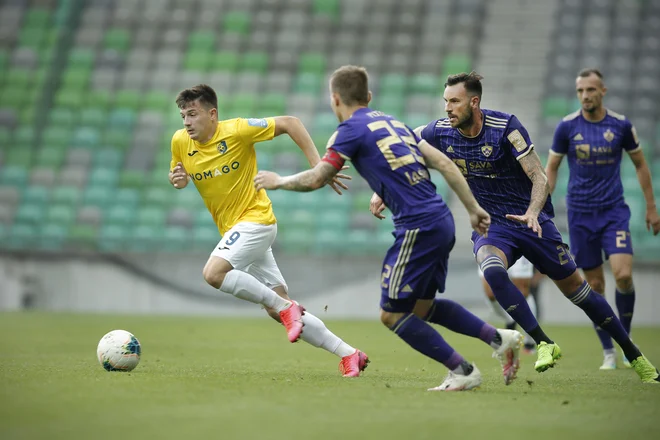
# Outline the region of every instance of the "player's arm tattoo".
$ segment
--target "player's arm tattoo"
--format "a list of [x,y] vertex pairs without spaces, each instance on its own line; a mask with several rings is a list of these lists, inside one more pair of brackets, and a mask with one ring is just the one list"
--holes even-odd
[[521,166],[533,184],[531,194],[531,200],[528,208],[528,212],[538,215],[545,204],[549,193],[549,189],[548,180],[539,157],[533,149],[529,154],[519,160]]
[[330,181],[337,175],[338,171],[334,166],[326,162],[321,161],[313,168],[294,175],[283,177],[281,184],[278,188],[291,191],[306,192],[313,191],[322,187]]

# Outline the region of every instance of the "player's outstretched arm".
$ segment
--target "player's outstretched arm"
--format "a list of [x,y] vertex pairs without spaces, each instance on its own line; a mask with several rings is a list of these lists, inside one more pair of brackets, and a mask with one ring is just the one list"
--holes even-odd
[[182,163],[179,161],[173,169],[169,174],[169,180],[172,185],[177,189],[181,189],[186,187],[188,183],[188,175]]
[[551,150],[550,150],[545,170],[547,178],[548,188],[549,193],[552,194],[556,186],[558,171],[562,161],[563,155],[555,153]]
[[535,151],[532,150],[518,161],[532,183],[531,197],[527,212],[523,215],[515,215],[507,214],[505,218],[525,224],[541,237],[542,235],[542,229],[538,221],[538,216],[546,202],[549,192],[548,180],[539,157]]
[[[273,118],[275,122],[275,131],[274,135],[278,136],[285,133],[294,141],[306,157],[311,167],[315,167],[321,160],[319,153],[308,131],[301,121],[297,117],[291,116],[277,116]],[[351,180],[351,177],[343,174],[337,174],[329,184],[335,192],[341,195],[342,193],[341,189],[347,190],[349,188],[339,179]]]
[[268,171],[261,171],[255,176],[254,181],[255,189],[259,190],[263,189],[270,190],[284,189],[285,190],[301,192],[309,192],[321,188],[333,179],[337,175],[338,171],[334,166],[326,162],[319,162],[314,168],[289,176],[281,176],[276,173]]
[[486,234],[490,225],[490,217],[488,213],[482,209],[473,195],[465,179],[456,164],[448,158],[445,154],[433,147],[426,140],[421,140],[418,145],[419,149],[423,156],[427,165],[439,171],[443,176],[451,188],[457,195],[468,212],[471,220],[472,226],[476,231],[482,235]]
[[637,149],[629,154],[635,166],[637,175],[646,203],[646,222],[647,230],[652,230],[654,235],[660,234],[660,217],[658,214],[657,207],[655,202],[652,184],[651,174],[646,161],[642,149]]

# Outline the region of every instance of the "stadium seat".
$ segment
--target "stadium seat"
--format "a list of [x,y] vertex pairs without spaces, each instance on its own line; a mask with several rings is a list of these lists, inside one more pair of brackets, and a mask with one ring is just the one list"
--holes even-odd
[[263,74],[267,71],[268,65],[268,54],[260,52],[246,52],[242,57],[240,61],[240,68],[241,72],[254,72],[258,73]]
[[250,16],[247,12],[239,11],[233,11],[229,12],[223,16],[223,26],[225,32],[241,34],[245,35],[249,33],[250,29],[250,25],[251,21]]
[[239,61],[239,57],[237,53],[225,51],[222,51],[217,53],[211,57],[211,69],[214,71],[223,71],[234,72],[238,69]]
[[104,37],[104,46],[106,49],[110,49],[114,50],[118,52],[124,52],[129,49],[130,41],[130,35],[128,31],[124,29],[111,29],[107,31]]

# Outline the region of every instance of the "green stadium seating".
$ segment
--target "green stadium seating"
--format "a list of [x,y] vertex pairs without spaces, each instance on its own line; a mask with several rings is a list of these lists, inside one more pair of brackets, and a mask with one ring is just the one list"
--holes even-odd
[[115,50],[119,52],[125,52],[129,48],[130,42],[130,34],[126,29],[111,29],[107,31],[104,37],[104,47],[107,49],[111,49]]
[[442,78],[445,79],[449,75],[465,72],[468,73],[471,71],[471,61],[469,56],[461,54],[450,54],[445,56],[443,60],[443,74]]
[[555,97],[551,98],[547,98],[543,103],[543,115],[546,117],[550,117],[559,118],[564,117],[568,112],[569,114],[570,106],[569,102],[567,99],[559,97]]
[[107,109],[109,105],[112,100],[110,92],[106,90],[93,90],[85,93],[84,103],[86,107],[97,109]]
[[104,148],[96,151],[94,156],[93,163],[95,167],[103,167],[112,169],[116,169],[120,168],[123,162],[123,154],[121,150],[110,148]]
[[116,108],[110,112],[107,123],[109,128],[113,130],[130,130],[134,127],[136,119],[136,111],[126,108]]
[[413,93],[417,93],[432,96],[440,94],[441,92],[444,81],[442,81],[434,75],[426,74],[420,74],[412,76],[410,83],[410,91]]
[[135,170],[127,170],[122,172],[120,178],[119,182],[119,186],[125,188],[140,188],[144,185],[146,178],[145,173],[141,171]]
[[74,147],[83,148],[93,148],[97,146],[100,142],[100,134],[98,129],[90,127],[82,127],[74,131],[73,137],[70,144]]
[[323,75],[315,73],[309,72],[304,72],[296,77],[294,85],[294,92],[299,93],[317,96],[320,92],[323,81]]
[[6,152],[5,161],[5,165],[10,166],[17,166],[25,168],[29,166],[33,159],[34,155],[34,150],[29,147],[15,147],[10,149]]
[[84,205],[89,206],[93,206],[104,207],[108,205],[113,199],[114,188],[109,185],[95,183],[94,185],[90,184],[86,189],[84,193],[83,199]]
[[91,171],[89,178],[89,184],[93,186],[103,186],[114,187],[118,183],[119,177],[117,170],[106,168],[98,168]]
[[47,211],[46,216],[46,221],[50,224],[67,225],[71,225],[75,219],[75,210],[72,206],[66,205],[50,205]]
[[107,113],[103,110],[99,108],[87,108],[80,112],[80,124],[85,127],[100,128],[107,123]]
[[247,35],[250,30],[250,23],[251,21],[250,16],[247,12],[241,11],[233,11],[223,15],[223,25],[225,32],[242,34]]
[[98,230],[96,227],[89,225],[72,225],[69,234],[70,239],[77,244],[92,244],[96,242],[98,235]]
[[238,69],[239,61],[239,57],[237,53],[223,51],[219,52],[212,56],[211,61],[211,69],[215,71],[225,71],[234,72]]
[[244,72],[254,72],[263,74],[266,73],[268,66],[268,54],[260,52],[246,52],[242,57],[240,63],[240,70]]
[[37,156],[36,161],[36,165],[40,167],[48,168],[53,169],[59,168],[62,164],[64,160],[66,154],[67,146],[55,145],[46,145],[41,148]]
[[395,96],[401,96],[405,94],[407,90],[408,82],[406,76],[399,74],[386,74],[381,77],[379,84],[379,90],[384,94],[389,94]]
[[50,188],[42,186],[28,186],[23,192],[21,198],[21,203],[32,204],[45,204],[49,202],[50,196]]
[[199,49],[195,49],[188,52],[185,57],[183,66],[185,70],[204,72],[208,70],[211,61],[209,56],[209,52],[205,50]]
[[49,111],[49,121],[50,125],[54,125],[68,128],[73,126],[75,120],[77,120],[74,115],[74,111],[68,108],[56,107]]
[[313,0],[313,8],[314,14],[319,15],[325,15],[337,19],[339,18],[340,10],[340,0]]
[[141,105],[142,99],[141,95],[137,92],[130,90],[122,90],[115,93],[114,105],[117,107],[136,110]]
[[41,223],[44,217],[46,210],[46,206],[39,204],[27,204],[25,203],[20,205],[15,215],[15,221],[19,223],[26,223],[34,225]]
[[188,51],[212,52],[215,46],[215,42],[216,38],[215,33],[209,30],[200,30],[191,32],[188,36]]
[[80,189],[76,187],[66,186],[61,186],[53,189],[51,199],[53,203],[57,203],[61,205],[77,205],[82,198],[82,193]]
[[258,104],[260,111],[266,114],[271,116],[282,115],[286,113],[286,99],[285,95],[278,93],[270,93],[262,96]]
[[168,94],[161,92],[157,91],[153,91],[144,96],[143,100],[144,108],[150,110],[158,111],[162,112],[170,108],[174,109],[175,105],[174,98]]
[[149,227],[158,226],[162,226],[165,224],[166,214],[164,209],[159,205],[146,205],[140,207],[137,216],[137,221],[140,225],[151,226]]
[[103,219],[105,224],[112,225],[118,225],[127,226],[133,224],[135,220],[136,216],[136,212],[135,207],[122,204],[115,204],[108,208],[105,214]]
[[324,55],[320,53],[302,53],[299,59],[299,72],[304,73],[313,73],[319,75],[323,75],[326,69],[327,65],[327,61]]

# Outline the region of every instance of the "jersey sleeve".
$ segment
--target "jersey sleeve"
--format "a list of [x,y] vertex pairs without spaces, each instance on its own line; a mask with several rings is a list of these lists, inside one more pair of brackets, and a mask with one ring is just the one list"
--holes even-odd
[[435,129],[436,121],[433,121],[426,125],[427,126],[418,127],[415,131],[418,135],[420,139],[427,141],[430,145],[436,146],[434,139],[434,133]]
[[629,153],[637,151],[641,148],[637,133],[635,128],[630,121],[626,120],[625,122],[623,138],[622,143],[622,147]]
[[181,157],[178,132],[175,132],[172,138],[171,143],[171,156],[170,171],[173,170],[177,163],[182,161]]
[[326,148],[331,149],[338,153],[344,160],[351,160],[357,153],[360,146],[359,138],[353,129],[347,125],[340,125],[337,130],[333,134],[328,141]]
[[236,131],[244,143],[251,144],[266,141],[273,139],[275,132],[275,122],[274,118],[242,118],[237,120],[237,124]]
[[568,153],[569,147],[569,128],[567,124],[560,122],[556,128],[554,133],[552,145],[550,149],[551,154],[564,155]]
[[531,141],[528,132],[515,116],[511,116],[505,134],[506,143],[508,143],[515,158],[519,161],[533,150],[534,146]]

